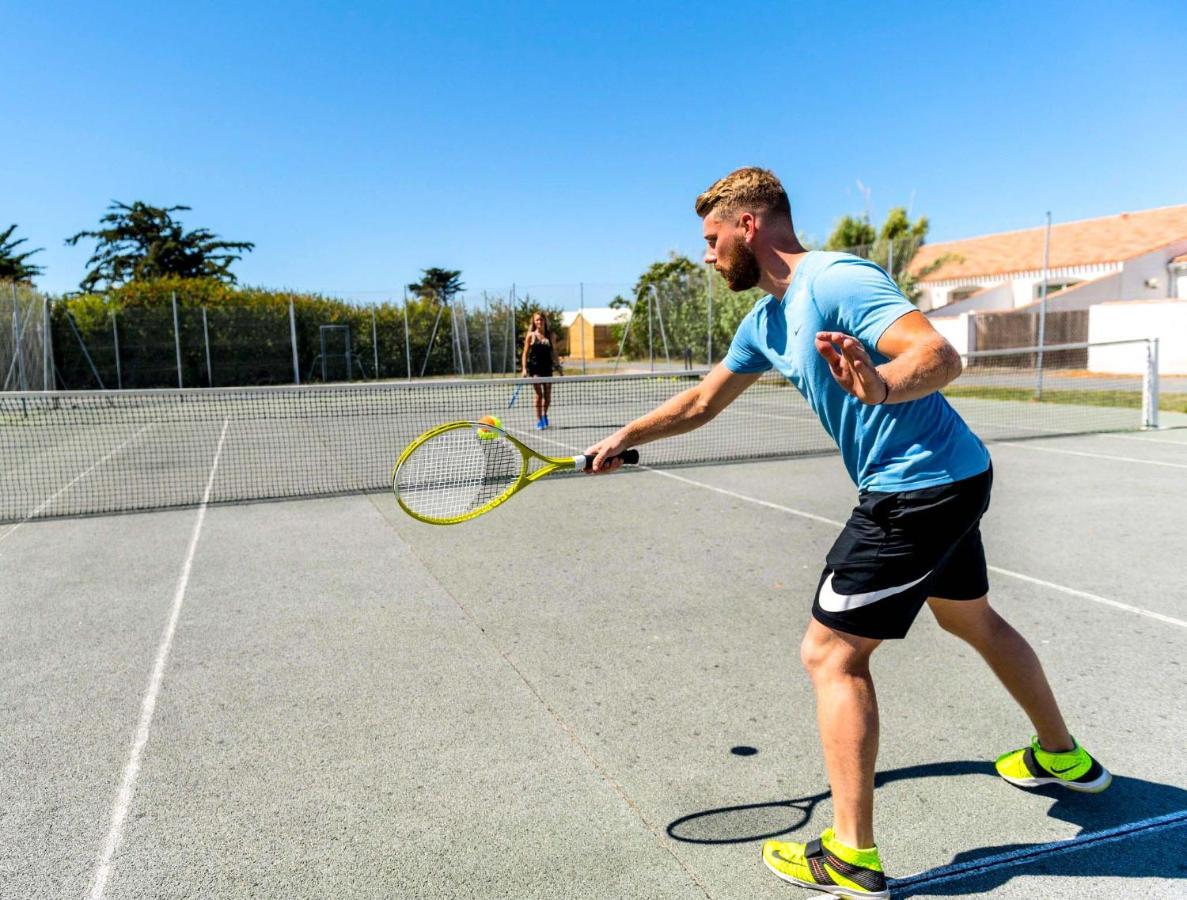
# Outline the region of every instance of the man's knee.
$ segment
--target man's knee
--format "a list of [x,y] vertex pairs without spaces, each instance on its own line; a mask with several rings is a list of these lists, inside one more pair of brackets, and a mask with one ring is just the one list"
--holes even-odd
[[824,676],[847,674],[867,674],[869,656],[878,645],[878,641],[834,631],[814,620],[802,639],[800,650],[801,663],[813,679]]

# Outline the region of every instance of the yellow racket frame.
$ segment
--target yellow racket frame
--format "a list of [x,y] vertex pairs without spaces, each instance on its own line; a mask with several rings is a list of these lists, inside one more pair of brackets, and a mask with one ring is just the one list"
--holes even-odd
[[[510,435],[505,430],[489,424],[463,421],[441,425],[425,432],[410,443],[398,457],[392,471],[391,483],[398,505],[411,517],[426,524],[439,525],[451,525],[469,521],[498,507],[529,485],[554,472],[585,467],[585,457],[554,458],[542,455]],[[480,507],[462,515],[448,518],[437,518],[425,516],[410,509],[400,496],[398,488],[398,475],[401,466],[419,447],[431,439],[448,431],[461,429],[481,429],[497,432],[497,436],[490,440],[506,440],[515,446],[522,456],[523,462],[518,479],[497,497]],[[544,464],[539,468],[529,473],[528,469],[532,458]]]

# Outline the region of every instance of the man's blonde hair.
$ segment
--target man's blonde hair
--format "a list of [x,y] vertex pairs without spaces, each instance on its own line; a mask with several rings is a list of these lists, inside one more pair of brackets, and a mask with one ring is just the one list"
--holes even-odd
[[697,197],[695,206],[697,215],[702,219],[713,213],[719,218],[744,209],[780,214],[790,221],[791,216],[789,199],[780,181],[773,172],[757,167],[745,167],[736,170],[717,181]]

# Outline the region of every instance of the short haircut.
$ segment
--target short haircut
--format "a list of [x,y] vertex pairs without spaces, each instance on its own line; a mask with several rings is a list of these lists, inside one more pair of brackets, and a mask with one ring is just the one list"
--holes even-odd
[[734,171],[714,183],[697,197],[695,207],[698,216],[703,219],[712,213],[720,218],[743,209],[749,209],[783,216],[790,222],[791,214],[788,196],[777,176],[773,172],[757,167],[744,167]]

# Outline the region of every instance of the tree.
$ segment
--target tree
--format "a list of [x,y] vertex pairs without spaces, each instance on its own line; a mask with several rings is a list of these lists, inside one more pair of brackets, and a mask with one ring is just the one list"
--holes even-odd
[[422,269],[423,278],[419,281],[408,285],[408,289],[418,298],[422,300],[434,300],[444,303],[449,303],[453,296],[465,290],[465,286],[460,280],[461,271],[438,268]]
[[0,280],[11,281],[19,283],[27,283],[44,272],[42,267],[26,263],[27,259],[38,252],[42,252],[42,248],[27,251],[23,253],[16,253],[16,248],[27,240],[23,238],[12,240],[11,238],[18,225],[14,224],[7,229],[0,232]]
[[911,222],[904,207],[895,207],[890,210],[881,228],[876,231],[865,215],[860,218],[846,215],[839,220],[825,244],[825,250],[844,250],[869,259],[881,266],[893,277],[904,295],[913,302],[917,302],[920,294],[918,281],[955,257],[945,254],[922,270],[912,271],[910,264],[921,246],[925,243],[929,222],[925,216]]
[[762,292],[756,289],[735,293],[730,291],[723,277],[715,271],[701,266],[686,256],[672,253],[667,260],[652,263],[636,282],[632,301],[618,295],[610,303],[611,308],[629,308],[633,310],[631,319],[614,327],[614,339],[623,343],[623,354],[629,358],[642,359],[654,352],[657,357],[664,357],[666,340],[668,353],[677,361],[689,349],[694,360],[706,361],[708,348],[708,323],[710,278],[712,282],[713,302],[712,342],[714,359],[723,356],[739,323]]
[[237,282],[229,267],[255,246],[250,242],[224,241],[205,228],[186,232],[181,223],[173,218],[172,213],[191,210],[189,206],[154,207],[140,201],[128,205],[118,201],[112,201],[98,231],[82,231],[67,239],[66,243],[73,246],[85,237],[98,241],[94,253],[87,263],[89,270],[80,284],[82,291],[95,291],[102,284],[111,289],[132,281],[168,277],[207,278],[229,283]]

